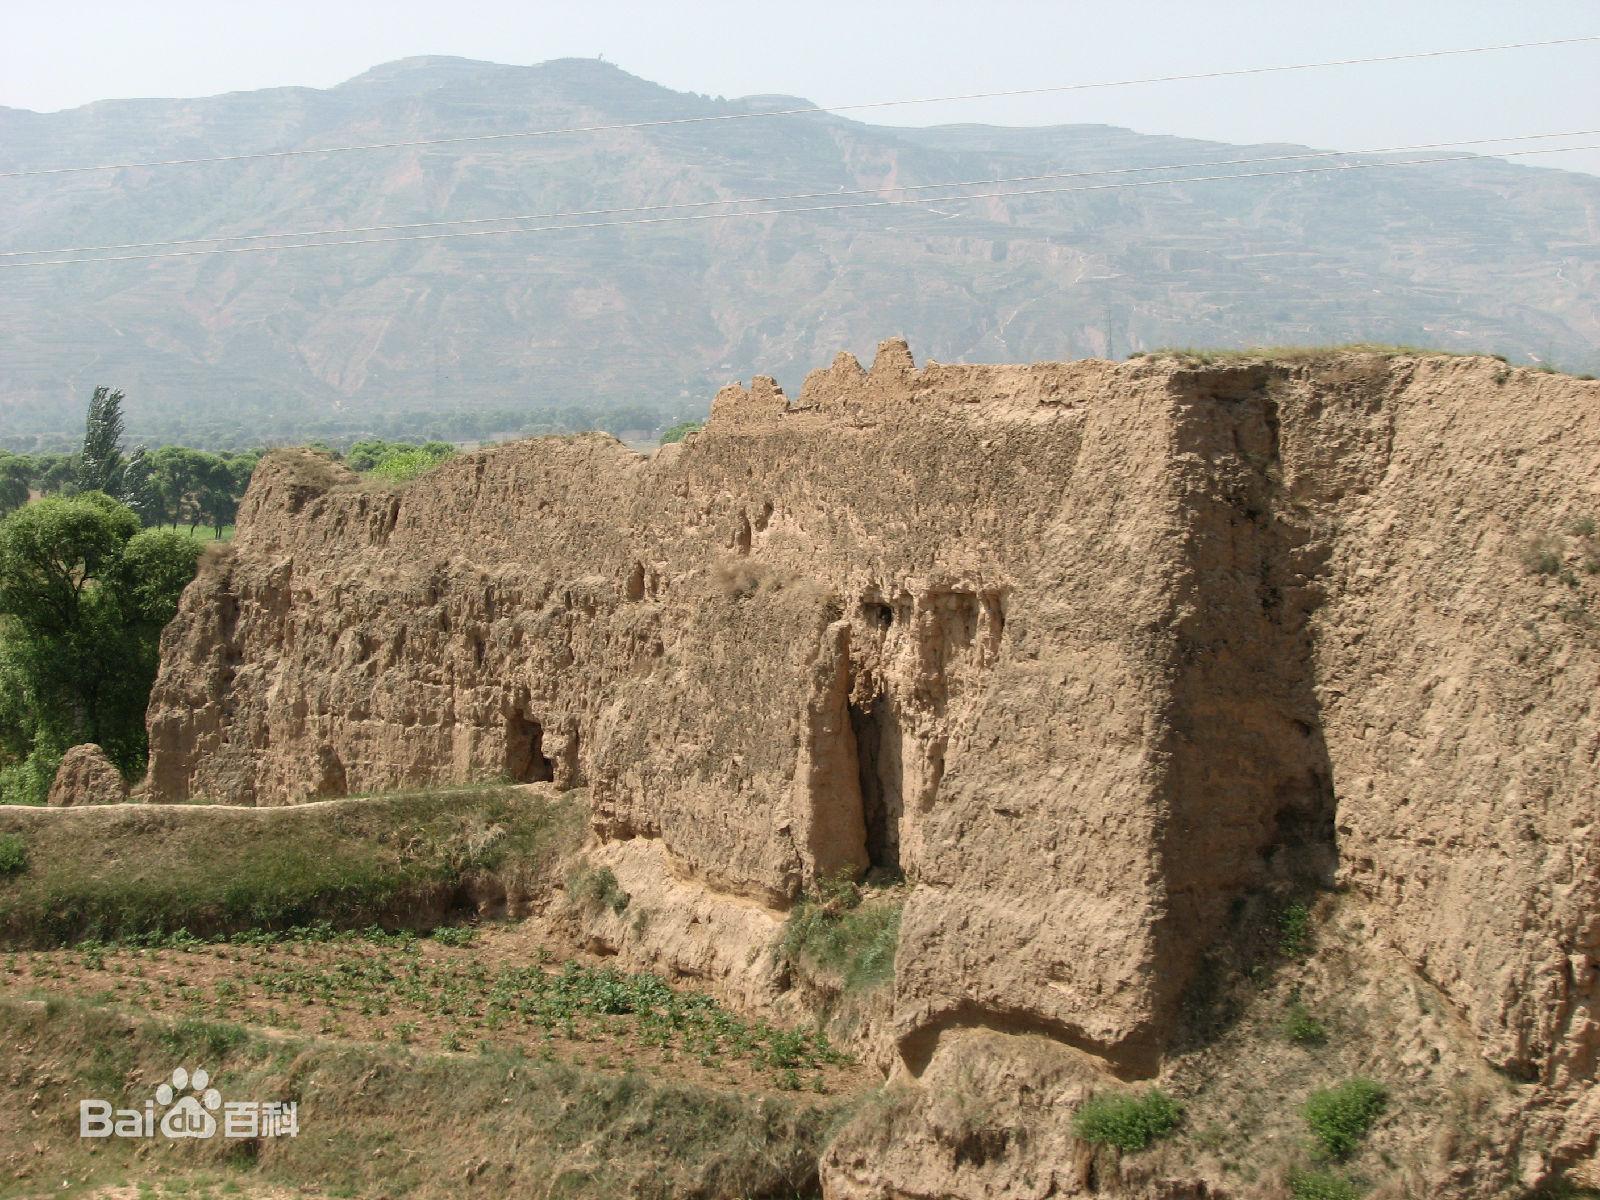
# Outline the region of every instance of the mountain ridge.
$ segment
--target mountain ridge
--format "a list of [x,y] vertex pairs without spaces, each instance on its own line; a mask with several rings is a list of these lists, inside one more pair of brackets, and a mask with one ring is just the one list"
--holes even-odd
[[[1439,165],[872,208],[273,253],[190,257],[9,272],[0,291],[0,317],[11,336],[0,362],[0,444],[71,436],[90,388],[105,382],[128,390],[133,432],[209,443],[382,431],[478,436],[592,426],[643,428],[700,412],[721,383],[772,369],[790,387],[841,344],[862,355],[885,333],[905,333],[941,362],[1114,357],[1159,346],[1381,341],[1489,351],[1584,371],[1600,368],[1600,178],[1482,158]],[[697,205],[736,197],[862,191],[861,201],[901,195],[889,189],[953,180],[1111,171],[1308,151],[1284,144],[1243,147],[1103,126],[875,126],[821,110],[793,118],[723,121],[182,167],[11,179],[0,215],[0,250],[131,242],[647,206],[603,220],[705,215]],[[286,88],[191,99],[105,101],[55,114],[0,109],[0,170],[439,138],[740,113],[798,100],[767,95],[729,99],[671,90],[598,60],[567,58],[527,66],[417,55],[377,66],[329,89]],[[1064,188],[1147,182],[1154,174],[1063,180]]]

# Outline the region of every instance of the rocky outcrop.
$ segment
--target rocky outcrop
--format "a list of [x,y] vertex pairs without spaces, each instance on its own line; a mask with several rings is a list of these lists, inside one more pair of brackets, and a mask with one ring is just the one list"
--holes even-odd
[[120,804],[128,799],[129,785],[98,744],[83,744],[70,748],[63,757],[48,794],[47,804],[53,808],[86,805]]
[[[1062,1097],[1091,1079],[1139,1081],[1163,1072],[1183,990],[1243,900],[1338,886],[1372,906],[1373,935],[1460,1014],[1488,1062],[1526,1086],[1520,1170],[1532,1180],[1595,1155],[1599,872],[1594,849],[1600,602],[1582,521],[1600,515],[1600,385],[1510,369],[1490,359],[1361,355],[1213,365],[1178,359],[916,369],[903,342],[886,342],[869,372],[844,355],[791,401],[768,379],[718,394],[706,430],[647,459],[602,436],[532,441],[460,457],[404,488],[375,487],[308,453],[265,459],[241,508],[233,551],[206,565],[167,633],[150,715],[152,794],[267,804],[413,784],[500,776],[589,788],[596,855],[664,918],[601,933],[630,960],[694,976],[756,1005],[775,1003],[785,981],[772,947],[787,908],[810,881],[842,871],[906,876],[888,1040],[896,1078],[913,1089],[974,1061],[973,1038],[1052,1046],[1038,1089]],[[841,1142],[838,1195],[900,1194]],[[918,1194],[985,1194],[952,1175]],[[1001,1083],[1039,1055],[977,1071]],[[1523,564],[1529,538],[1557,560]],[[1064,1167],[1055,1195],[1086,1186]]]

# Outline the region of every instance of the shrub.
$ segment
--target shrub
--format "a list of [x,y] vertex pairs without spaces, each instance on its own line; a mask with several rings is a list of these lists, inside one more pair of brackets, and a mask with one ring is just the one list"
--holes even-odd
[[442,442],[430,442],[420,445],[404,442],[389,442],[379,439],[370,439],[353,444],[343,460],[351,469],[393,482],[404,482],[431,469],[456,453],[452,444]]
[[1327,1041],[1327,1030],[1325,1025],[1313,1016],[1305,1006],[1297,1000],[1289,1004],[1283,1027],[1284,1036],[1294,1043],[1309,1046],[1319,1046]]
[[20,761],[0,768],[0,804],[12,804],[30,806],[45,806],[60,760],[61,754],[47,742],[35,743],[29,755]]
[[8,876],[24,871],[27,866],[27,849],[21,838],[14,834],[0,835],[0,875]]
[[1293,1173],[1290,1178],[1290,1193],[1294,1200],[1358,1200],[1365,1193],[1345,1177],[1328,1172]]
[[579,868],[570,876],[567,886],[568,894],[579,907],[590,912],[596,912],[603,908],[610,909],[613,913],[620,914],[627,908],[631,898],[620,886],[614,874],[609,868]]
[[1294,958],[1303,958],[1312,951],[1311,913],[1307,904],[1296,902],[1283,909],[1278,918],[1279,948],[1284,955]]
[[392,482],[405,482],[430,470],[454,453],[453,448],[446,447],[443,452],[425,447],[393,448],[379,457],[368,473]]
[[1522,542],[1518,548],[1518,559],[1529,573],[1537,575],[1557,575],[1562,569],[1561,543],[1557,539],[1547,536],[1537,536]]
[[836,974],[846,992],[866,991],[892,979],[898,940],[901,905],[882,902],[863,904],[863,891],[846,875],[820,880],[812,892],[793,908],[786,927],[782,947],[787,959]]
[[1126,1152],[1139,1150],[1175,1129],[1182,1116],[1183,1106],[1158,1089],[1152,1089],[1140,1096],[1124,1095],[1119,1096],[1105,1095],[1092,1097],[1079,1107],[1073,1118],[1073,1131],[1078,1138],[1096,1144],[1109,1145]]
[[1336,1159],[1346,1157],[1354,1151],[1386,1108],[1388,1096],[1387,1091],[1381,1084],[1366,1078],[1353,1078],[1335,1087],[1314,1092],[1304,1106],[1303,1114],[1314,1136],[1328,1155]]

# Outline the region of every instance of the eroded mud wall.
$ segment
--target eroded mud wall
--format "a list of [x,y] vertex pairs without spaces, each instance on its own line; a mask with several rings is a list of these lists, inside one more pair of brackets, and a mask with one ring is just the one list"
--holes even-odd
[[1177,997],[1238,896],[1257,889],[1339,881],[1383,902],[1383,936],[1450,997],[1503,1068],[1571,1096],[1594,1078],[1596,691],[1600,673],[1589,576],[1561,589],[1521,565],[1519,545],[1600,510],[1596,385],[1507,369],[1489,360],[1344,356],[1308,363],[1202,367],[1174,360],[915,369],[903,344],[887,342],[869,373],[843,357],[790,401],[767,380],[720,394],[705,432],[646,459],[601,436],[527,442],[466,456],[401,489],[371,486],[310,455],[272,455],[251,484],[233,549],[206,566],[168,632],[150,718],[153,796],[262,802],[504,775],[588,786],[599,842],[701,915],[654,950],[736,980],[771,967],[754,947],[809,878],[841,870],[903,871],[908,879],[890,1032],[899,1064],[914,1076],[970,1030],[1044,1034],[1125,1078],[1156,1071]]

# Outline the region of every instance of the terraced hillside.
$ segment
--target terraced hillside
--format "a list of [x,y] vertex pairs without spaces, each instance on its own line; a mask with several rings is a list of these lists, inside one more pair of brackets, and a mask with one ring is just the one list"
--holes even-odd
[[[815,1191],[819,1150],[837,1116],[874,1083],[874,1076],[809,1022],[790,1027],[742,1017],[701,992],[615,969],[574,941],[561,914],[590,902],[577,852],[576,799],[539,788],[488,788],[331,802],[266,813],[208,805],[0,811],[0,836],[26,860],[0,883],[0,1068],[29,1106],[0,1118],[0,1195],[108,1195],[135,1181],[141,1194],[365,1195],[788,1196]],[[80,1139],[78,1104],[88,1097],[135,1109],[178,1067],[203,1070],[229,1099],[296,1104],[297,1134],[183,1140]]]

